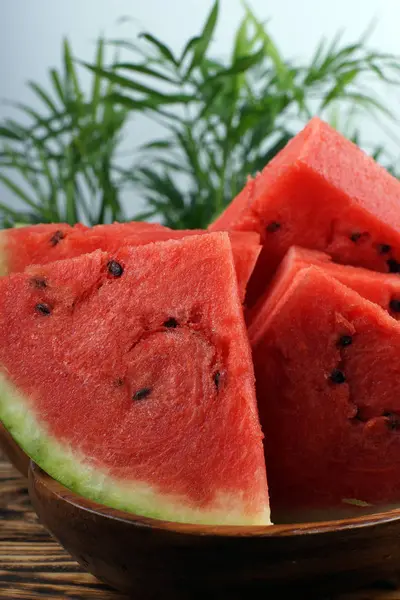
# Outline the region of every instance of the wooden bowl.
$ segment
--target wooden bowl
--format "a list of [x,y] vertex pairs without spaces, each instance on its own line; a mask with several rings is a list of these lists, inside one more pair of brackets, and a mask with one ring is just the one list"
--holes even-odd
[[26,477],[28,476],[28,472],[30,459],[14,440],[0,421],[0,450],[3,451],[10,461],[19,472]]
[[61,485],[32,463],[29,472],[29,488],[31,501],[41,521],[80,564],[97,577],[117,589],[134,595],[135,599],[240,598],[256,597],[256,594],[292,592],[294,598],[310,597],[361,586],[389,576],[400,567],[400,510],[333,521],[259,527],[222,527],[186,525],[149,519],[104,507],[78,496]]

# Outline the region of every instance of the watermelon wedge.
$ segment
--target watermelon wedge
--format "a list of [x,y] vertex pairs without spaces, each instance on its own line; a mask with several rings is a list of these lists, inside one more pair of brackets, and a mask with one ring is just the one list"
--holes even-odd
[[273,309],[265,317],[262,330],[260,321],[248,331],[252,344],[260,417],[265,436],[265,448],[272,509],[286,509],[335,507],[347,498],[373,503],[390,503],[400,501],[400,325],[377,305],[365,299],[316,267],[311,266],[298,272]]
[[247,230],[260,232],[263,250],[248,286],[247,303],[249,307],[253,306],[269,284],[272,276],[290,246],[295,245],[327,252],[336,262],[364,267],[381,272],[400,272],[400,182],[365,154],[356,146],[318,118],[314,118],[265,168],[255,179],[251,179],[243,190],[211,226],[209,230]]
[[[114,223],[110,225],[100,225],[90,228],[80,223],[73,226],[65,223],[59,223],[41,224],[0,230],[0,275],[5,275],[14,272],[24,271],[25,267],[37,261],[40,265],[45,255],[50,255],[48,262],[52,260],[63,258],[61,249],[64,245],[64,240],[70,236],[78,237],[89,231],[92,238],[108,239],[131,235],[139,235],[146,232],[165,230],[163,226],[156,224],[132,221],[127,223]],[[95,245],[92,250],[98,249]]]
[[71,489],[98,502],[135,513],[179,522],[234,524],[269,524],[268,496],[261,431],[256,404],[251,356],[240,302],[229,237],[225,234],[213,234],[120,249],[112,254],[98,251],[71,259],[33,267],[0,280],[0,418],[18,443],[43,469]]
[[330,256],[324,253],[296,247],[291,247],[278,269],[270,285],[264,294],[246,316],[248,326],[252,327],[253,335],[257,335],[257,330],[261,334],[265,320],[292,282],[298,272],[313,265],[320,268],[325,274],[334,278],[355,291],[365,298],[379,305],[389,313],[395,319],[400,320],[400,280],[398,275],[374,272],[363,268],[337,264],[332,261]]
[[[99,249],[110,252],[115,252],[120,248],[127,245],[134,246],[144,245],[153,242],[181,238],[193,235],[209,235],[206,230],[172,230],[161,225],[137,222],[115,223],[111,225],[99,225],[92,228],[88,228],[80,224],[73,227],[62,224],[56,224],[4,230],[0,233],[0,274],[4,275],[22,271],[31,264],[44,264],[89,253]],[[261,250],[260,237],[256,232],[232,232],[230,234],[240,291],[241,299],[244,300],[247,284],[255,265]]]
[[81,235],[85,232],[91,232],[92,236],[107,237],[131,234],[137,235],[146,232],[166,229],[158,224],[131,221],[127,223],[114,223],[110,225],[97,225],[91,229],[80,223],[73,226],[63,223],[40,224],[7,229],[0,231],[0,275],[5,275],[9,273],[23,271],[25,267],[36,261],[41,262],[40,257],[44,250],[39,248],[47,239],[46,248],[46,254],[57,254],[57,249],[62,240],[69,236]]
[[64,237],[66,232],[72,230],[71,226],[65,223],[60,223],[56,224],[43,224],[5,229],[0,231],[0,277],[13,271],[14,255],[16,258],[16,265],[22,264],[26,264],[30,257],[33,253],[38,239],[43,235],[48,236],[51,241],[49,244],[55,244],[58,237]]

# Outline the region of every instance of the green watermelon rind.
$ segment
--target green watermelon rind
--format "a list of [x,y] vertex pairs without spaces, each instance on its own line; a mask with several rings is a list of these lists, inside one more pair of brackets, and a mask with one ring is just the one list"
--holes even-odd
[[270,525],[270,515],[267,503],[264,512],[250,515],[245,514],[238,492],[231,494],[222,493],[216,496],[215,509],[206,511],[196,507],[190,507],[184,499],[159,493],[147,484],[139,481],[122,482],[96,466],[92,465],[74,450],[55,439],[37,419],[28,399],[8,379],[4,373],[0,373],[0,420],[23,450],[45,471],[66,487],[78,494],[100,504],[131,513],[151,518],[175,522],[214,525]]

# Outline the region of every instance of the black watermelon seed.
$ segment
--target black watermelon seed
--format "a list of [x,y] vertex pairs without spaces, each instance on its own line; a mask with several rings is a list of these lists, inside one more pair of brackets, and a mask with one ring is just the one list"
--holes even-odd
[[273,221],[267,225],[266,230],[271,233],[273,233],[277,231],[281,228],[281,224],[279,222]]
[[51,314],[51,310],[50,306],[44,303],[39,303],[35,306],[35,310],[39,313],[46,316]]
[[400,263],[399,263],[394,259],[389,259],[387,262],[387,264],[389,268],[389,272],[392,273],[399,273],[400,271]]
[[115,384],[117,387],[121,387],[124,383],[124,380],[121,378],[119,378],[115,380]]
[[378,252],[381,254],[388,254],[391,250],[391,246],[387,244],[379,244],[378,247]]
[[65,237],[63,232],[59,230],[55,232],[50,239],[50,244],[53,246],[55,246]]
[[218,370],[214,375],[214,382],[217,389],[219,388],[219,384],[221,376],[221,374]]
[[178,322],[175,318],[171,317],[163,323],[163,326],[169,328],[174,328],[178,327]]
[[47,287],[47,283],[46,283],[45,279],[41,278],[33,278],[31,281],[31,285],[36,288],[39,289],[43,289]]
[[387,425],[390,430],[396,430],[400,428],[400,417],[394,413],[386,412],[382,414],[387,420]]
[[392,299],[389,304],[390,309],[394,312],[400,312],[400,300],[398,299]]
[[148,397],[151,393],[151,389],[146,387],[144,388],[142,388],[135,392],[134,396],[133,394],[133,399],[136,400],[142,400]]
[[370,237],[370,234],[367,232],[353,232],[350,236],[351,241],[355,243],[356,243],[362,238],[366,239]]
[[355,232],[350,235],[350,239],[352,242],[356,242],[360,239],[361,235],[361,233],[357,232]]
[[124,270],[121,264],[113,260],[112,260],[108,262],[107,266],[109,273],[113,275],[115,277],[119,277],[122,275]]
[[344,347],[351,345],[353,341],[352,336],[348,335],[344,335],[340,337],[338,343],[339,346]]
[[345,375],[342,371],[338,369],[334,369],[331,373],[330,375],[330,379],[333,383],[338,384],[340,384],[345,383],[346,379]]

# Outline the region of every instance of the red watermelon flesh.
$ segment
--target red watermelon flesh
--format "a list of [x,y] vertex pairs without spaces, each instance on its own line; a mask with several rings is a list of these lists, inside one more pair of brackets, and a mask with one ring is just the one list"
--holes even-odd
[[[190,235],[209,234],[204,230],[172,230],[161,225],[138,222],[129,223],[115,223],[111,225],[101,225],[89,228],[79,225],[73,228],[59,224],[54,224],[41,233],[31,232],[31,228],[22,228],[18,230],[5,230],[0,233],[0,243],[2,247],[3,261],[2,274],[22,271],[30,264],[43,264],[77,256],[100,249],[104,251],[114,252],[126,245],[138,246],[147,244],[151,242],[182,238]],[[255,265],[261,249],[259,235],[254,232],[232,232],[230,234],[241,297],[243,301],[247,284]],[[24,229],[28,229],[25,238]]]
[[[13,233],[11,234],[16,237],[23,237],[29,233],[45,233],[54,231],[54,223],[39,223],[39,224],[19,226],[9,229],[5,230]],[[57,225],[64,230],[68,229],[72,229],[72,226],[66,223],[58,223]],[[84,225],[79,224],[79,226],[84,227]]]
[[348,498],[374,503],[399,502],[400,496],[400,328],[398,323],[379,307],[324,273],[319,268],[309,267],[298,272],[275,307],[265,319],[262,334],[258,323],[256,333],[250,328],[249,335],[252,343],[260,418],[265,435],[265,449],[272,510],[333,507]]
[[260,236],[254,232],[229,232],[229,237],[231,242],[236,273],[238,281],[239,293],[242,303],[245,300],[247,285],[255,267],[262,248],[260,244]]
[[261,430],[257,412],[251,355],[239,297],[229,237],[223,233],[120,249],[113,254],[101,252],[31,268],[0,280],[0,361],[2,373],[0,381],[0,418],[20,445],[40,466],[71,489],[106,505],[172,521],[237,524],[269,522],[268,499]]
[[7,229],[0,231],[0,276],[5,275],[16,270],[23,270],[26,264],[31,264],[30,257],[34,255],[38,242],[40,243],[44,236],[48,238],[48,245],[52,246],[57,244],[57,240],[65,236],[66,232],[72,230],[71,226],[65,223],[59,223],[57,224],[41,224],[23,227],[18,227]]
[[[85,232],[89,232],[92,238],[108,239],[112,237],[120,237],[132,234],[138,235],[145,232],[158,231],[166,229],[161,225],[144,222],[136,222],[132,221],[125,223],[114,223],[110,225],[99,225],[89,228],[79,222],[73,226],[63,223],[41,224],[7,229],[0,231],[0,244],[1,256],[0,275],[23,271],[25,267],[36,262],[41,265],[43,254],[52,254],[56,255],[60,252],[54,249],[59,247],[61,241],[70,236],[80,238]],[[99,249],[95,245],[92,250]]]
[[298,272],[313,265],[317,266],[327,275],[333,277],[345,285],[359,293],[363,297],[381,306],[395,319],[400,320],[400,280],[398,275],[374,272],[363,268],[337,264],[331,261],[331,257],[326,254],[297,247],[291,247],[278,269],[268,289],[246,316],[248,325],[251,326],[255,336],[258,329],[262,330],[263,323],[291,283]]
[[381,272],[400,272],[400,182],[367,156],[356,146],[318,118],[314,118],[265,168],[256,178],[249,181],[243,190],[209,230],[252,230],[260,233],[263,249],[248,287],[247,301],[249,306],[254,305],[269,283],[274,272],[290,246],[296,245],[329,253],[336,262],[364,267]]

